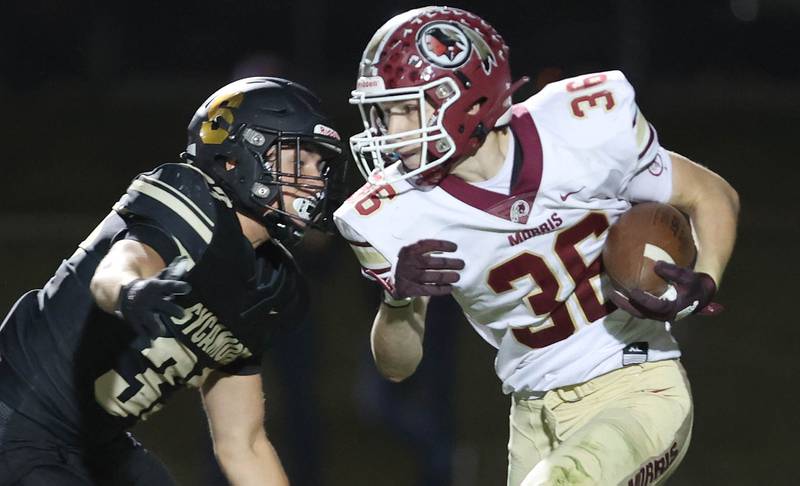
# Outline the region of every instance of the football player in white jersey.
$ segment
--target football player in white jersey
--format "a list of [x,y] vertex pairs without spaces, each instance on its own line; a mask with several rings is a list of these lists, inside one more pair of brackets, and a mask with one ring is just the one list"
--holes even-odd
[[[335,213],[336,224],[358,257],[364,274],[386,289],[372,328],[372,348],[377,367],[388,378],[399,382],[413,373],[422,358],[425,314],[429,296],[452,293],[477,333],[498,350],[495,365],[504,392],[511,395],[508,484],[525,486],[559,484],[647,485],[661,483],[674,471],[688,447],[692,423],[692,404],[678,346],[669,331],[672,322],[693,312],[711,313],[719,308],[711,302],[733,249],[739,196],[722,177],[684,157],[661,147],[655,131],[636,106],[633,88],[619,70],[590,74],[550,84],[525,102],[512,106],[511,95],[524,80],[512,83],[508,61],[509,50],[498,33],[478,16],[455,8],[425,6],[393,17],[375,33],[363,54],[351,103],[360,107],[365,130],[351,138],[351,147],[368,182]],[[661,261],[656,271],[672,283],[672,296],[660,299],[640,292],[611,303],[600,256],[609,226],[636,201],[668,202],[690,216],[700,249],[693,272]]]

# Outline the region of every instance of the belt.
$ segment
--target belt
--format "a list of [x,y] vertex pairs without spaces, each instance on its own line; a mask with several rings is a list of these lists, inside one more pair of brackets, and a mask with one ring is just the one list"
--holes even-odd
[[567,386],[555,389],[553,391],[559,398],[565,402],[576,402],[581,400],[601,387],[593,380],[580,384]]
[[560,399],[566,402],[576,402],[581,400],[592,393],[604,387],[611,382],[618,380],[623,376],[631,374],[638,374],[642,372],[643,365],[629,365],[598,376],[585,382],[573,385],[568,385],[547,391],[530,391],[530,390],[514,392],[513,395],[515,401],[528,400],[535,400],[543,398],[548,393],[556,394]]

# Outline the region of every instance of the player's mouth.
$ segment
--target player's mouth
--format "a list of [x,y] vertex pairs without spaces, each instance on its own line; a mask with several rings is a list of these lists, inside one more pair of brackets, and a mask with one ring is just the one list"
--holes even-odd
[[420,162],[421,152],[421,148],[417,145],[418,146],[404,148],[404,150],[398,150],[396,153],[397,156],[406,170],[413,170],[420,166]]
[[401,149],[396,151],[399,156],[404,160],[412,156],[419,154],[422,150],[418,147],[410,147]]
[[414,145],[412,146],[402,147],[389,151],[384,152],[386,159],[393,161],[402,160],[404,163],[411,160],[421,152],[421,149],[419,145]]

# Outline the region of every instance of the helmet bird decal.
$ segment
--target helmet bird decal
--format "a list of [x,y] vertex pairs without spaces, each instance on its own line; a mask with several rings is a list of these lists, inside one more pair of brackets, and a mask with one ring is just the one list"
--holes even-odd
[[467,36],[458,25],[447,23],[431,23],[419,31],[418,44],[420,51],[427,60],[441,67],[454,69],[464,64],[471,53],[471,43]]

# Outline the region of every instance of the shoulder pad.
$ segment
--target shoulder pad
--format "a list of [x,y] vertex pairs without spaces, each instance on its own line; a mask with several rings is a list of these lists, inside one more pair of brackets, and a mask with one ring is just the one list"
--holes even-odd
[[522,103],[532,114],[538,126],[574,146],[592,147],[604,144],[620,135],[631,132],[637,113],[634,89],[621,71],[608,71],[574,77],[549,84],[538,93]]
[[386,209],[396,205],[405,193],[414,191],[412,187],[405,181],[398,182],[379,186],[367,183],[355,192],[334,212],[334,220],[339,228],[342,228],[340,221],[347,221],[354,229],[359,230],[367,220],[371,222],[371,226],[388,224],[396,226],[397,222],[392,220],[386,213]]
[[215,200],[225,201],[219,197],[224,195],[203,172],[187,164],[164,164],[152,171],[141,174],[134,179],[124,195],[114,207],[115,211],[125,218],[141,218],[155,224],[174,238],[180,249],[185,250],[196,260],[211,241],[216,223],[217,210]]
[[350,245],[361,265],[363,275],[372,280],[388,282],[391,277],[392,262],[396,257],[400,241],[394,235],[403,224],[413,224],[413,219],[396,219],[397,205],[403,203],[399,200],[410,187],[404,180],[392,185],[377,186],[367,183],[350,197],[334,214],[334,221],[340,233]]

